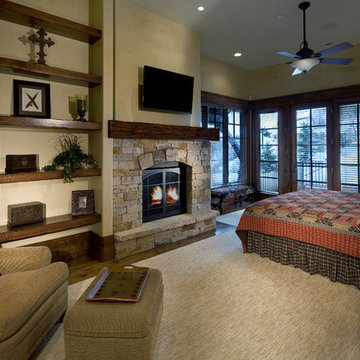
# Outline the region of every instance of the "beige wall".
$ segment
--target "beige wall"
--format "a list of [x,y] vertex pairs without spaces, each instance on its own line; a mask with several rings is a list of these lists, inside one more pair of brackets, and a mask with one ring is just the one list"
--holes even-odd
[[113,234],[113,229],[112,205],[113,197],[112,171],[113,163],[113,139],[108,138],[107,129],[108,120],[114,119],[113,90],[113,85],[114,81],[113,76],[114,51],[113,46],[113,0],[91,0],[90,17],[90,25],[102,30],[102,39],[91,46],[90,57],[90,72],[96,74],[102,74],[102,86],[93,87],[90,91],[90,97],[93,110],[93,119],[97,121],[103,122],[103,132],[91,132],[89,143],[93,154],[100,164],[102,173],[101,177],[92,178],[96,197],[97,211],[101,214],[102,218],[101,223],[94,225],[93,229],[98,234],[105,237]]
[[[11,204],[39,201],[46,204],[47,216],[54,216],[71,213],[71,191],[93,188],[92,178],[75,179],[74,183],[65,184],[60,180],[29,182],[0,185],[0,225],[7,224],[7,207]],[[3,172],[5,168],[5,155],[10,154],[39,154],[39,163],[40,167],[50,163],[57,151],[54,147],[56,139],[65,132],[59,130],[35,129],[0,127],[0,171]],[[0,73],[0,115],[9,115],[13,114],[13,79],[31,81],[50,84],[51,104],[51,117],[55,119],[65,119],[71,121],[67,97],[76,94],[88,94],[88,88],[51,81],[41,78]],[[51,39],[55,42],[54,46],[45,49],[47,63],[52,66],[88,73],[89,65],[89,45],[54,34],[50,34]],[[0,56],[28,61],[31,47],[29,43],[24,45],[22,40],[28,36],[31,28],[0,20]],[[15,2],[70,19],[88,25],[89,0],[52,0],[24,0]],[[80,229],[33,238],[6,244],[10,246],[36,242],[87,230],[91,227],[85,227]],[[84,151],[88,151],[88,134],[76,134],[80,137]]]
[[215,59],[202,55],[201,58],[201,90],[207,92],[219,94],[231,97],[240,98],[246,100],[252,95],[252,78],[251,80],[250,72],[230,64],[225,63]]
[[[169,124],[174,125],[200,125],[200,45],[199,34],[182,25],[173,22],[121,0],[116,0],[115,5],[115,115],[116,120]],[[151,111],[139,110],[138,84],[142,82],[142,70],[144,65],[147,65],[195,77],[194,90],[193,111],[191,115],[173,114]]]

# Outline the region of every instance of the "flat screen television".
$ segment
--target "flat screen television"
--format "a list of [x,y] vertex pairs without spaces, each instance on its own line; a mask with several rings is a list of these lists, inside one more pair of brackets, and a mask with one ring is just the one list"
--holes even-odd
[[174,112],[185,113],[192,113],[193,91],[194,77],[189,76],[152,67],[148,66],[144,66],[144,75],[143,90],[142,105],[144,109]]

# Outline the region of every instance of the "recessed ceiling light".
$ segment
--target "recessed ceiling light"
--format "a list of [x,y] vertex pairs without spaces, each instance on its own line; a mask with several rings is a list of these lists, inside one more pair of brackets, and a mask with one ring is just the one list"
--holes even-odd
[[234,53],[235,58],[236,57],[238,57],[242,56],[242,53],[238,52],[236,53]]
[[199,11],[203,11],[206,9],[202,6],[198,6],[197,9]]

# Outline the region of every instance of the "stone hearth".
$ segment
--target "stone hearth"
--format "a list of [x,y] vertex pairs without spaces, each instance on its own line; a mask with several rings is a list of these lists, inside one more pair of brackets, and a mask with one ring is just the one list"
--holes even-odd
[[[119,259],[137,253],[203,233],[215,229],[217,212],[211,210],[210,203],[210,168],[211,146],[209,140],[161,140],[139,139],[114,139],[113,160],[113,217],[116,258]],[[154,165],[174,161],[180,162],[188,165],[186,201],[187,205],[187,213],[145,223],[142,222],[142,171]]]

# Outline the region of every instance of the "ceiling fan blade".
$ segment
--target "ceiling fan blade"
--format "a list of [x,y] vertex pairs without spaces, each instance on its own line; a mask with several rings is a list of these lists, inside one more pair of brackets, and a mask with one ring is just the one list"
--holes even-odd
[[293,71],[292,76],[297,75],[303,72],[303,71],[297,68],[295,68],[294,73]]
[[289,53],[291,52],[283,51],[279,51],[274,53],[286,56],[293,58],[300,59],[301,57],[295,54]]
[[346,65],[350,63],[353,59],[349,58],[323,58],[319,60],[321,61],[320,62],[324,64],[331,64]]
[[330,55],[334,53],[348,49],[353,47],[353,45],[347,42],[345,42],[340,44],[339,44],[326,49],[321,51],[314,56],[318,57],[322,57]]

